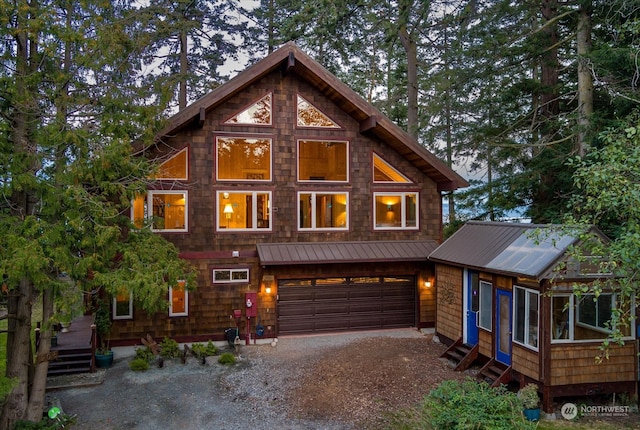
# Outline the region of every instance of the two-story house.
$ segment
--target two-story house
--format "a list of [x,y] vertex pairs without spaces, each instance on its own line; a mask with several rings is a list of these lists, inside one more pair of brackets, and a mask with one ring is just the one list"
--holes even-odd
[[426,260],[442,239],[442,194],[468,185],[466,181],[337,78],[292,44],[287,44],[175,115],[154,145],[144,155],[162,160],[160,172],[146,194],[133,201],[132,218],[139,225],[149,221],[153,230],[170,240],[199,271],[197,288],[191,290],[180,282],[169,292],[169,311],[149,316],[135,307],[135,298],[127,294],[113,298],[113,339],[120,342],[136,340],[148,333],[156,337],[169,336],[179,340],[222,339],[225,328],[240,325],[240,337],[382,328],[434,326],[436,314],[433,264]]

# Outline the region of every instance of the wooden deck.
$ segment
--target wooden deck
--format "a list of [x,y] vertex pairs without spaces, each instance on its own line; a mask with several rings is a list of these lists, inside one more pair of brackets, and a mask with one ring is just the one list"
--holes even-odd
[[49,368],[48,372],[49,376],[64,374],[94,372],[95,368],[94,354],[95,350],[92,344],[92,339],[93,335],[91,326],[93,323],[93,316],[82,316],[73,320],[66,331],[57,333],[57,345],[51,347],[51,351],[56,354],[55,358],[49,361]]
[[57,346],[51,348],[52,351],[57,351],[73,349],[78,349],[91,348],[91,340],[92,334],[91,325],[93,322],[93,315],[87,315],[76,318],[72,321],[66,332],[59,332],[57,336],[58,340]]

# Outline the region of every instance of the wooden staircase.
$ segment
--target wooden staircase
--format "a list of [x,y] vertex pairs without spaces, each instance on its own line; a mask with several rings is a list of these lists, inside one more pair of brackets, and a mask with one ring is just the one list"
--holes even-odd
[[451,362],[455,371],[461,371],[465,370],[478,358],[479,350],[479,345],[477,344],[473,346],[462,343],[462,338],[460,338],[449,347],[440,357],[445,358]]
[[57,357],[49,361],[48,372],[48,376],[77,373],[86,373],[91,371],[92,367],[92,358],[93,356],[91,347],[87,348],[69,349],[63,349],[57,350]]
[[499,362],[492,358],[478,373],[476,377],[478,381],[482,381],[487,382],[490,386],[495,387],[499,386],[502,384],[507,384],[512,381],[511,372],[511,366],[508,366]]

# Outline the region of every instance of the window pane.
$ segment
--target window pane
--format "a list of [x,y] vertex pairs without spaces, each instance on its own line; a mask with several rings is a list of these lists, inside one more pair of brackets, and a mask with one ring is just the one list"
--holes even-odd
[[538,294],[533,292],[527,292],[528,296],[528,333],[527,344],[536,348],[538,347],[538,318],[539,314],[538,303]]
[[569,310],[568,306],[570,298],[568,296],[562,297],[553,296],[552,299],[552,339],[570,339]]
[[299,228],[304,229],[310,229],[317,228],[321,229],[336,228],[343,229],[347,228],[348,216],[348,210],[347,206],[348,194],[312,193],[299,193]]
[[132,308],[131,306],[132,296],[130,292],[122,291],[117,294],[114,298],[113,317],[115,319],[127,319],[132,317]]
[[339,128],[339,126],[326,115],[299,95],[297,96],[297,122],[298,126],[307,127],[318,127]]
[[480,284],[480,315],[479,319],[480,327],[491,330],[492,324],[492,294],[493,296],[492,284],[482,281]]
[[133,224],[138,228],[143,228],[148,215],[147,208],[147,195],[143,195],[135,198],[133,202],[132,212],[132,216]]
[[175,155],[160,165],[157,177],[157,179],[188,179],[187,170],[187,149],[185,148]]
[[258,101],[229,119],[224,123],[231,124],[256,124],[267,125],[271,124],[271,92]]
[[382,195],[378,194],[375,198],[375,205],[376,227],[401,227],[401,196],[397,195]]
[[219,137],[216,139],[217,145],[217,179],[222,180],[244,180],[255,181],[262,180],[266,181],[271,180],[271,139],[239,138],[231,138]]
[[170,289],[171,297],[171,302],[170,315],[187,315],[187,292],[185,288],[185,281],[178,281],[176,285]]
[[417,227],[416,206],[416,194],[407,194],[405,197],[405,227]]
[[520,288],[514,288],[515,300],[515,334],[514,339],[519,342],[524,343],[525,341],[525,318],[526,314],[525,309],[525,297],[524,291]]
[[235,270],[233,271],[232,272],[232,280],[235,281],[247,281],[248,279],[248,270]]
[[385,161],[375,154],[373,155],[374,177],[374,182],[394,182],[405,183],[410,182],[405,176],[400,173],[393,167]]
[[347,181],[347,142],[323,141],[311,141],[306,140],[299,141],[298,156],[298,179],[302,181]]
[[185,209],[185,205],[186,201],[185,194],[181,193],[152,193],[152,204],[153,228],[158,230],[171,229],[185,229],[186,224]]

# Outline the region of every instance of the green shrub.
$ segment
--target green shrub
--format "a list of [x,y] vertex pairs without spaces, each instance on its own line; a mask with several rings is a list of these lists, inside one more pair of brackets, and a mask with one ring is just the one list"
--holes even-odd
[[174,340],[166,336],[160,344],[160,355],[164,358],[168,358],[168,359],[181,357],[182,353],[180,349],[179,344]]
[[24,420],[16,421],[13,426],[13,430],[57,430],[69,427],[76,422],[76,417],[64,414],[60,414],[56,419],[44,418],[38,422],[26,421]]
[[196,343],[192,344],[191,348],[193,352],[196,357],[201,358],[209,356],[213,356],[217,355],[218,351],[216,346],[214,345],[212,341],[207,341],[209,342],[205,345],[201,343]]
[[399,430],[425,429],[476,430],[524,430],[535,429],[536,424],[525,420],[522,414],[521,402],[514,393],[508,392],[505,387],[493,388],[485,383],[468,378],[464,381],[444,381],[427,395],[418,407],[393,414],[391,420],[391,428]]
[[224,352],[226,353],[221,354],[218,360],[219,363],[225,365],[231,365],[235,364],[236,360],[236,358],[234,354],[229,352]]
[[150,363],[154,360],[155,356],[152,350],[148,347],[143,347],[145,348],[137,348],[135,351],[135,358],[144,360]]
[[144,371],[148,370],[150,366],[149,361],[148,361],[144,358],[140,358],[139,356],[138,358],[134,358],[130,363],[129,365],[131,370],[134,371]]

